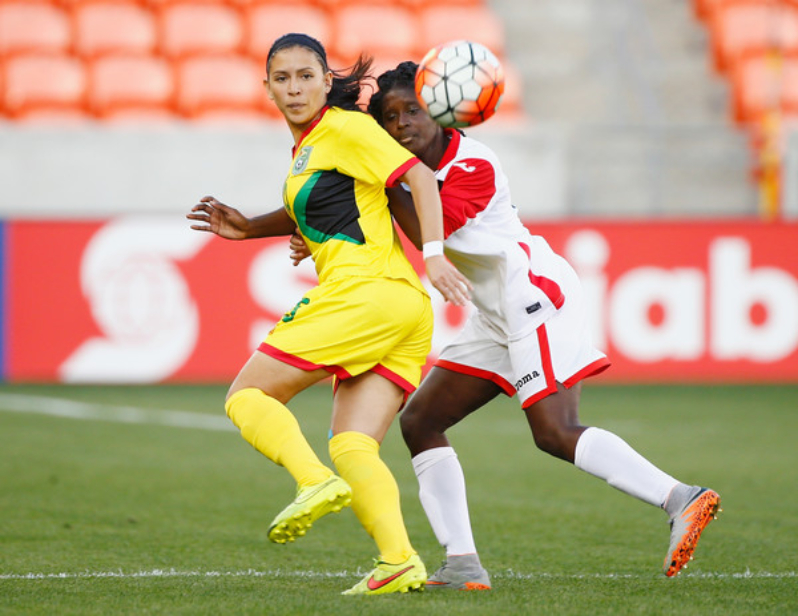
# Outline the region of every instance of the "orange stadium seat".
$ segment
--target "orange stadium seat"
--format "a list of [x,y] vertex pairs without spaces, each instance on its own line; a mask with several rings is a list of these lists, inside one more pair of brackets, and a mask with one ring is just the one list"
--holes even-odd
[[[734,0],[693,0],[692,2],[694,15],[701,21],[708,24],[717,10],[725,4],[729,4],[734,2]],[[775,5],[793,4],[794,5],[798,4],[798,0],[762,0]]]
[[195,54],[233,53],[240,51],[243,41],[243,25],[239,12],[232,7],[219,3],[208,3],[200,1],[189,1],[165,5],[160,14],[160,50],[169,57],[180,58]]
[[[374,79],[366,80],[362,85],[358,104],[363,111],[367,111],[368,102],[376,89],[376,78],[386,71],[394,69],[401,62],[410,59],[414,59],[405,55],[397,56],[391,56],[383,54],[374,57],[370,73]],[[328,60],[332,69],[345,69],[352,62],[346,62],[342,59],[331,55]]]
[[143,55],[108,55],[96,59],[89,64],[88,106],[97,117],[110,119],[136,116],[147,117],[171,117],[175,87],[172,63],[162,57]]
[[392,55],[382,54],[374,58],[371,71],[374,77],[377,77],[386,71],[395,69],[399,63],[409,60],[417,61],[417,58],[404,55]]
[[[148,8],[157,10],[173,4],[181,4],[186,2],[186,0],[133,0]],[[197,0],[198,2],[217,3],[221,0]],[[80,2],[86,0],[67,0],[70,1],[76,1]]]
[[693,13],[697,19],[705,23],[709,21],[717,5],[725,0],[692,0]]
[[157,37],[156,23],[151,11],[137,4],[112,1],[81,4],[73,9],[75,52],[85,58],[110,53],[151,53],[156,49]]
[[[121,4],[126,4],[145,5],[141,0],[45,0],[50,3],[61,7],[70,12],[80,7],[92,4],[99,3],[115,2]],[[4,0],[0,0],[1,3]]]
[[767,111],[779,109],[781,96],[782,61],[774,54],[764,53],[749,53],[736,61],[731,69],[730,76],[732,110],[735,121],[744,124],[750,124],[758,122]]
[[293,3],[289,5],[282,3],[260,3],[244,8],[245,42],[245,51],[264,64],[271,44],[280,36],[289,32],[301,32],[317,38],[327,48],[330,42],[332,33],[332,24],[329,14],[324,10],[310,3]]
[[263,86],[263,72],[260,64],[248,57],[236,55],[211,55],[186,58],[177,64],[177,84],[176,105],[179,113],[191,119],[197,119],[221,114],[259,116],[265,116],[267,94]]
[[84,113],[86,78],[84,64],[77,58],[65,55],[43,54],[29,54],[16,56],[6,61],[4,103],[5,112],[12,117],[19,118],[39,113],[57,112]]
[[17,1],[0,3],[0,55],[33,52],[64,52],[68,50],[71,42],[70,20],[67,12],[48,2]]
[[[368,4],[393,5],[415,10],[429,6],[435,5],[456,6],[474,6],[484,4],[485,0],[371,0]],[[316,5],[329,10],[334,11],[349,4],[359,3],[363,0],[310,0]]]
[[497,15],[486,6],[439,6],[435,5],[422,10],[420,14],[421,26],[421,32],[420,37],[425,51],[445,42],[463,39],[481,43],[498,56],[503,56],[505,45],[503,24]]
[[754,124],[760,122],[767,112],[776,112],[780,114],[793,115],[798,114],[798,52],[783,56],[776,53],[750,53],[735,63],[731,74],[732,100],[734,119],[743,124]]
[[[236,8],[245,10],[245,9],[263,4],[279,5],[284,7],[288,5],[293,6],[295,2],[296,4],[308,2],[312,0],[291,0],[290,4],[283,0],[215,0]],[[313,6],[317,6],[314,2]]]
[[407,9],[396,5],[380,5],[363,2],[344,5],[334,12],[333,17],[334,42],[327,50],[347,63],[353,62],[362,51],[377,57],[384,55],[393,57],[402,56],[410,59],[418,56],[419,50],[417,43],[419,32],[419,25],[416,15]]
[[779,2],[766,0],[728,0],[717,7],[713,13],[709,25],[713,59],[716,69],[721,72],[727,72],[735,60],[750,52],[761,52],[777,48],[783,52],[798,50],[798,3]]
[[[334,14],[337,11],[344,6],[352,4],[362,4],[364,0],[309,0],[315,5]],[[372,0],[368,3],[372,5],[400,4],[402,0]]]
[[416,10],[421,10],[433,6],[463,7],[462,6],[474,7],[487,5],[485,0],[392,0],[392,1]]

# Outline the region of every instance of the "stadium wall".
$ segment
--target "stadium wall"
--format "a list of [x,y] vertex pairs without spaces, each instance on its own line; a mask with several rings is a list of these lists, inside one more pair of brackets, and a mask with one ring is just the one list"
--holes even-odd
[[[8,382],[68,382],[127,383],[229,381],[270,328],[316,280],[312,264],[291,266],[286,239],[229,243],[209,234],[192,232],[182,215],[133,214],[69,220],[45,217],[7,220],[2,224],[2,331],[0,335],[2,378]],[[526,218],[525,223],[571,261],[579,272],[595,316],[593,327],[596,344],[608,352],[614,366],[598,379],[607,382],[797,382],[798,374],[798,223],[708,220],[677,222],[542,221]],[[445,304],[433,293],[437,319],[433,356],[461,326],[468,312]],[[418,252],[407,250],[415,266],[422,268]]]
[[[123,213],[182,215],[203,195],[211,194],[251,215],[279,207],[281,188],[289,162],[293,140],[283,124],[275,122],[187,126],[179,123],[149,126],[79,125],[67,127],[0,124],[0,218],[97,218]],[[524,179],[513,184],[514,196],[522,212],[536,218],[558,218],[566,214],[567,135],[556,129],[540,127],[531,130],[501,129],[484,132],[480,126],[472,132],[499,152],[508,177]]]

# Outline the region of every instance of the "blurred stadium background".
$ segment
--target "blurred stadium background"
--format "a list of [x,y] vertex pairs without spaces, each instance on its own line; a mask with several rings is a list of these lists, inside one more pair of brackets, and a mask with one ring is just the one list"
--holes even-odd
[[[229,379],[262,333],[312,280],[312,271],[290,269],[282,242],[233,247],[188,231],[183,216],[201,195],[211,194],[251,215],[277,206],[291,142],[289,134],[261,87],[265,54],[274,38],[287,31],[305,31],[325,41],[333,67],[346,67],[361,50],[374,54],[380,71],[448,39],[467,38],[484,43],[502,58],[507,74],[507,92],[498,115],[472,133],[490,144],[503,160],[521,216],[575,263],[600,307],[595,335],[614,356],[618,379],[798,380],[798,0],[0,0],[0,215],[3,224],[2,377],[8,381],[135,381]],[[464,315],[439,310],[437,346],[456,329]],[[238,329],[214,332],[229,314],[238,315]]]

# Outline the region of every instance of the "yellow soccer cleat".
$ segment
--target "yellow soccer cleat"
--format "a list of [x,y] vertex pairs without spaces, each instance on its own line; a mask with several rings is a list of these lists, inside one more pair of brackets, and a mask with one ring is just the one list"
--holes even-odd
[[409,591],[423,591],[427,578],[426,568],[418,555],[413,555],[401,564],[393,564],[377,561],[375,567],[364,579],[348,590],[341,593],[345,595],[374,595],[390,593],[405,593]]
[[338,512],[351,503],[352,493],[351,488],[345,480],[334,475],[327,480],[321,483],[298,490],[295,500],[276,516],[268,530],[268,537],[273,542],[283,544],[294,541],[298,537],[304,536],[315,521],[329,513]]
[[684,503],[670,520],[671,530],[671,536],[669,548],[663,566],[665,575],[669,577],[676,576],[690,561],[702,532],[711,521],[716,518],[720,510],[720,497],[715,491],[695,486],[687,495]]

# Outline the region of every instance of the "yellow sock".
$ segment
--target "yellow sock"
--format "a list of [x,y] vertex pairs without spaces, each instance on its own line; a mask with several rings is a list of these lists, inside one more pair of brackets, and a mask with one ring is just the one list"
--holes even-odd
[[238,391],[230,397],[225,405],[227,415],[240,430],[242,437],[261,453],[274,462],[285,467],[298,483],[299,487],[304,487],[322,482],[334,474],[332,470],[322,464],[303,435],[295,417],[283,404],[256,388],[247,388]]
[[400,564],[416,553],[411,544],[403,521],[398,486],[391,472],[379,456],[379,442],[364,434],[350,431],[337,434],[329,440],[330,455],[341,477],[349,483],[353,490],[352,508],[363,526],[376,543],[380,554],[380,560],[393,564]]

